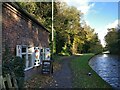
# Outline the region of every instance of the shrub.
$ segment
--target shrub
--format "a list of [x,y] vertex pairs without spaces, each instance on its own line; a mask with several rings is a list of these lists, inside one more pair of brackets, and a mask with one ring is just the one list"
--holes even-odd
[[21,87],[19,88],[23,87],[24,82],[23,84],[24,80],[24,72],[25,64],[25,60],[24,60],[20,57],[11,55],[10,51],[6,46],[5,51],[3,55],[2,64],[2,73],[4,77],[6,73],[7,74],[10,74],[11,76],[11,72],[14,72],[16,79],[18,82],[18,87]]

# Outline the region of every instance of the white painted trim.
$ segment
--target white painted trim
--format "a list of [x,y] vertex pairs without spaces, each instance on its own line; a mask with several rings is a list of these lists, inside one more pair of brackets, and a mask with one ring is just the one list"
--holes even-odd
[[[34,56],[33,52],[34,54],[34,47],[30,47],[32,48],[32,52],[30,53],[28,53],[28,46],[26,45],[17,45],[16,48],[16,53],[17,51],[16,55],[22,57],[22,55],[26,55],[25,59],[26,59],[25,63],[26,61],[25,66],[26,68],[23,70],[26,71],[34,67],[34,61],[33,63],[34,59],[33,56],[34,58],[33,54]],[[31,62],[32,63],[30,67],[28,67],[28,63],[29,63],[28,59],[28,55],[31,54],[32,55]],[[22,52],[22,47],[26,48],[26,52]],[[18,47],[20,47],[21,50],[20,51],[20,53],[18,53],[18,49],[20,49]]]
[[29,70],[33,68],[33,65],[32,67],[26,68],[25,68],[24,72],[25,71]]

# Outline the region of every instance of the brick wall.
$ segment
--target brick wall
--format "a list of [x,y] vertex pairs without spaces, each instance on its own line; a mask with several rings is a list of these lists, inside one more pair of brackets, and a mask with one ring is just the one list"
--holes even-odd
[[30,20],[30,19],[23,15],[14,8],[12,7],[7,6],[3,6],[2,11],[2,48],[4,53],[5,47],[6,44],[9,48],[11,52],[11,53],[15,55],[15,51],[16,45],[27,45],[34,46],[45,47],[49,47],[49,41],[48,43],[49,37],[49,33],[40,26],[34,22]]
[[[42,26],[38,25],[37,23],[30,19],[20,12],[14,8],[8,5],[4,5],[3,3],[2,10],[2,53],[4,53],[6,44],[7,46],[11,52],[10,54],[15,55],[16,55],[16,45],[26,45],[36,47],[34,46],[43,47],[49,47],[49,32],[45,30]],[[33,75],[39,73],[40,75],[40,67],[36,68],[33,68],[26,71],[25,72],[25,80],[30,78]]]

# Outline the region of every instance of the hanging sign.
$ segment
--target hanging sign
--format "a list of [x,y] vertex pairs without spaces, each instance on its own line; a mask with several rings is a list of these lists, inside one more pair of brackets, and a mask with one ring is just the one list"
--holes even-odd
[[35,47],[34,51],[35,53],[35,60],[34,64],[35,66],[39,66],[40,64],[40,57],[39,59],[40,55],[40,52],[39,47]]

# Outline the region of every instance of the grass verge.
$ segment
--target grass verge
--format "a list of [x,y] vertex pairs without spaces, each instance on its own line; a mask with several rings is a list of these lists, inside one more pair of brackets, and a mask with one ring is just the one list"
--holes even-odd
[[[84,55],[79,55],[81,56],[76,59],[71,60],[70,65],[72,70],[73,76],[73,88],[112,88],[108,83],[103,80],[100,76],[96,74],[96,72],[92,70],[93,69],[89,66],[88,62],[89,64],[89,59],[95,55],[93,54],[82,54]],[[92,75],[90,76],[88,75],[89,71]]]

